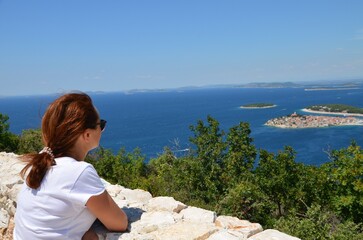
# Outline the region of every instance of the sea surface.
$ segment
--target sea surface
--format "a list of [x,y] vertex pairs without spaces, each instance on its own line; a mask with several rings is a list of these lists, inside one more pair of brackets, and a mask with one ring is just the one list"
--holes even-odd
[[[107,120],[107,126],[104,132],[100,143],[103,147],[111,149],[116,153],[123,147],[129,152],[138,147],[148,160],[161,154],[165,146],[170,147],[176,154],[181,155],[194,147],[189,141],[189,137],[193,135],[188,126],[196,124],[198,120],[206,121],[208,114],[219,121],[221,129],[225,131],[241,122],[248,122],[252,131],[251,135],[257,148],[276,153],[286,146],[292,146],[297,153],[296,160],[307,164],[319,165],[329,161],[327,151],[347,147],[353,140],[363,147],[363,126],[346,126],[323,128],[297,129],[283,129],[265,126],[264,123],[269,119],[294,113],[304,114],[301,109],[311,105],[333,103],[346,104],[363,108],[363,87],[356,89],[343,90],[307,91],[302,88],[211,88],[180,90],[171,90],[155,92],[111,93],[90,93],[102,118]],[[40,127],[41,118],[48,104],[58,96],[52,95],[37,96],[5,97],[0,98],[0,113],[8,115],[10,119],[10,131],[18,135],[25,129]],[[277,104],[277,107],[260,109],[240,109],[241,105],[260,102]]]

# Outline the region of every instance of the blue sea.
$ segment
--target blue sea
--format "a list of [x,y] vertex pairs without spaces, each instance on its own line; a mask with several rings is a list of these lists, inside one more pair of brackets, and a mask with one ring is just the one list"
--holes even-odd
[[[103,147],[112,149],[115,154],[123,147],[128,151],[139,147],[148,160],[158,156],[163,150],[166,145],[180,155],[193,147],[189,141],[189,137],[193,135],[188,126],[196,124],[198,120],[206,121],[208,115],[218,120],[221,128],[226,131],[240,122],[249,122],[255,146],[259,149],[264,149],[276,153],[288,145],[293,147],[297,153],[296,160],[307,164],[319,165],[330,160],[327,153],[331,150],[347,147],[354,140],[363,147],[363,126],[351,126],[303,129],[283,129],[265,126],[264,123],[269,119],[290,114],[294,112],[304,114],[301,109],[310,105],[332,103],[346,104],[363,108],[363,89],[316,91],[306,91],[302,88],[204,88],[202,89],[174,90],[125,93],[90,93],[102,118],[108,121],[100,143]],[[0,113],[7,114],[10,118],[10,130],[14,133],[19,134],[25,129],[40,127],[41,118],[47,106],[57,96],[53,95],[37,96],[5,97],[0,98]],[[277,104],[276,108],[256,109],[240,109],[241,105],[260,102],[267,102]]]

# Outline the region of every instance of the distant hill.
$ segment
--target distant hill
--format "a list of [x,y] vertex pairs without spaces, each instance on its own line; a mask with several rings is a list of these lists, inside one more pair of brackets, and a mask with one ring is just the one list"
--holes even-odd
[[304,87],[303,85],[291,82],[259,82],[257,83],[249,83],[237,86],[237,87],[252,88],[297,88]]
[[349,80],[321,81],[299,82],[256,82],[236,84],[215,84],[200,86],[188,86],[172,88],[168,88],[146,89],[132,89],[121,91],[128,94],[144,92],[159,92],[180,91],[184,91],[197,89],[201,89],[232,88],[304,88],[307,90],[345,90],[363,87],[363,79],[357,79],[353,80]]

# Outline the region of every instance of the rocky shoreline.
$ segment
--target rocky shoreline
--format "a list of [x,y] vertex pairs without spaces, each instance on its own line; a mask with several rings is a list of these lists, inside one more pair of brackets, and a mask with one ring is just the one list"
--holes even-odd
[[326,127],[337,126],[358,125],[363,125],[363,120],[358,118],[352,117],[341,117],[323,116],[305,115],[301,115],[294,113],[292,115],[286,116],[271,119],[266,122],[265,125],[270,126],[282,128],[315,128]]
[[[171,197],[152,197],[150,193],[146,191],[138,189],[128,189],[118,185],[113,185],[103,180],[106,188],[118,205],[125,211],[128,216],[129,220],[128,230],[124,233],[110,232],[101,225],[94,226],[97,232],[100,240],[167,240],[171,239],[184,240],[194,239],[197,240],[265,240],[297,240],[299,239],[273,229],[263,230],[261,225],[257,223],[252,223],[247,220],[242,220],[235,217],[227,216],[218,216],[215,212],[186,205],[178,201]],[[16,196],[20,189],[23,182],[19,175],[19,171],[25,166],[18,160],[18,156],[12,153],[0,152],[0,239],[7,240],[13,239],[12,234],[14,223],[13,219],[16,209]]]

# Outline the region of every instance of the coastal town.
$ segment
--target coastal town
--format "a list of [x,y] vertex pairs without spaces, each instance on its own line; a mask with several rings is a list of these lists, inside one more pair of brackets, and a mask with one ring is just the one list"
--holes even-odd
[[303,115],[298,114],[295,112],[288,116],[284,116],[268,120],[264,125],[277,127],[282,128],[313,128],[326,127],[334,126],[357,125],[363,125],[363,120],[355,117],[341,117],[325,116]]

